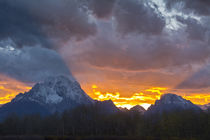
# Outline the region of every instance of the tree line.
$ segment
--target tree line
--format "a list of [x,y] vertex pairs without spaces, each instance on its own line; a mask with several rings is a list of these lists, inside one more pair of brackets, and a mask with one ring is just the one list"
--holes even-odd
[[160,115],[155,115],[145,116],[139,113],[134,111],[130,111],[118,112],[114,114],[104,114],[102,110],[99,110],[95,107],[86,106],[82,106],[72,110],[66,111],[62,113],[55,113],[52,115],[43,117],[38,114],[28,115],[21,117],[15,114],[12,114],[6,118],[3,122],[0,123],[0,136],[9,135],[40,135],[47,136],[45,135],[64,136],[125,136],[148,137],[152,137],[161,138],[166,137],[183,138],[210,139],[210,111],[206,112],[194,112],[190,110],[168,113],[164,113]]

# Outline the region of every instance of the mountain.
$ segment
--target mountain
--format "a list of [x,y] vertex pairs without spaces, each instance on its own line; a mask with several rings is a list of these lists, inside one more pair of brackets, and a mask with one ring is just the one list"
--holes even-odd
[[132,112],[136,112],[142,114],[144,114],[146,110],[141,106],[139,105],[137,105],[133,107],[129,110]]
[[46,115],[51,114],[55,112],[62,112],[67,109],[72,109],[78,106],[83,105],[90,105],[95,104],[96,101],[95,101],[86,94],[81,88],[78,82],[72,78],[71,77],[61,76],[58,76],[54,77],[50,77],[39,83],[35,84],[35,85],[30,91],[23,94],[21,93],[16,96],[12,101],[4,105],[0,108],[0,118],[3,118],[12,113],[16,113],[19,115],[31,114],[38,113],[42,115]]
[[167,93],[169,94],[165,94],[161,96],[160,100],[156,100],[155,104],[150,106],[146,112],[147,116],[149,114],[159,114],[167,112],[165,113],[167,113],[175,111],[190,110],[197,111],[201,111],[201,109],[197,106],[195,105],[190,101],[183,98],[182,97],[175,94],[173,94]]

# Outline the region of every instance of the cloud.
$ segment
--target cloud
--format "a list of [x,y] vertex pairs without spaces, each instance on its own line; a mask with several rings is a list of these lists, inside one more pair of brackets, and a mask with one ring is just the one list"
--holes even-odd
[[97,0],[87,0],[88,9],[92,11],[93,12],[93,16],[94,15],[98,18],[106,18],[111,16],[112,14],[113,9],[117,0],[99,0],[101,1]]
[[185,89],[196,89],[209,88],[210,86],[210,65],[208,65],[206,66],[189,77],[179,84],[176,88]]
[[156,70],[179,67],[187,65],[191,65],[201,63],[205,63],[209,56],[209,51],[208,44],[202,41],[190,40],[186,38],[186,33],[181,31],[170,33],[156,35],[150,36],[146,35],[132,36],[132,38],[128,37],[121,38],[114,34],[106,34],[107,29],[110,33],[113,29],[106,28],[104,32],[97,36],[84,41],[79,42],[78,44],[74,44],[80,51],[71,52],[75,55],[73,59],[79,63],[86,63],[97,68],[104,68],[116,70],[133,71],[139,71]]
[[53,50],[47,49],[48,48],[34,47],[26,47],[20,48],[18,49],[13,47],[12,44],[7,41],[4,47],[1,47],[3,43],[1,44],[0,49],[0,73],[19,80],[25,82],[38,82],[49,76],[61,75],[71,75],[71,74],[68,68],[63,61],[59,54]]
[[201,22],[200,24],[196,19],[190,18],[189,17],[186,19],[180,16],[176,16],[176,19],[183,24],[186,25],[186,29],[185,29],[188,34],[188,37],[193,40],[197,40],[204,41],[206,40],[206,33],[208,30],[207,26],[206,28],[204,24],[203,26]]
[[79,2],[75,0],[68,1],[64,0],[38,0],[34,1],[22,0],[17,1],[9,0],[2,0],[0,3],[0,28],[1,32],[0,35],[0,39],[10,38],[16,42],[18,46],[29,45],[40,44],[44,47],[53,47],[71,38],[81,39],[90,35],[93,35],[96,31],[95,24],[89,21],[88,17],[88,13],[83,10]]
[[166,4],[166,7],[170,10],[175,8],[176,9],[182,10],[185,13],[192,13],[192,12],[196,14],[207,16],[210,14],[210,1],[208,0],[164,0]]
[[61,57],[56,51],[60,47],[67,41],[74,38],[74,39],[79,40],[95,34],[96,30],[95,22],[90,21],[88,13],[84,10],[80,2],[75,0],[68,1],[64,0],[38,0],[34,1],[22,0],[17,1],[11,0],[1,0],[0,4],[0,73],[1,73],[25,82],[38,82],[46,77],[61,74],[71,75],[69,69]]
[[117,28],[117,30],[123,34],[133,33],[142,34],[140,33],[153,34],[157,34],[161,32],[165,26],[165,20],[163,16],[154,8],[146,1],[142,0],[143,1],[133,0],[119,0],[116,4],[115,8],[114,9],[114,14],[113,14],[116,20]]
[[48,46],[48,42],[46,42],[44,33],[40,30],[40,27],[35,20],[33,16],[24,9],[19,8],[11,5],[7,2],[9,1],[2,0],[4,1],[0,1],[0,29],[1,31],[0,35],[0,39],[6,39],[9,37],[13,39],[18,45],[18,46],[22,46],[23,44],[30,45],[36,43],[43,44],[47,46]]
[[183,80],[194,72],[199,68],[208,63],[210,51],[208,42],[205,35],[200,38],[195,36],[190,36],[189,32],[197,32],[195,31],[190,31],[187,24],[194,24],[200,27],[200,22],[189,19],[189,23],[183,19],[182,23],[184,26],[176,30],[164,29],[164,31],[155,35],[145,33],[137,34],[130,34],[122,37],[116,30],[116,26],[113,26],[112,21],[104,21],[98,22],[98,31],[96,35],[81,41],[75,42],[70,41],[66,48],[61,49],[61,53],[67,64],[71,65],[71,70],[83,85],[87,86],[96,83],[107,89],[110,88],[114,89],[119,88],[119,91],[125,95],[133,93],[137,91],[139,87],[149,87],[156,86],[173,88],[180,84]]
[[[162,7],[155,5],[152,1],[140,0],[39,0],[34,1],[24,0],[15,1],[13,0],[0,0],[0,73],[4,74],[22,81],[35,82],[49,75],[62,74],[71,74],[66,64],[84,81],[95,79],[97,81],[110,79],[113,77],[112,81],[118,82],[119,77],[124,78],[123,82],[129,81],[129,78],[133,80],[132,84],[145,83],[138,80],[144,78],[147,84],[158,84],[159,80],[165,80],[159,85],[176,84],[178,83],[172,80],[186,72],[193,74],[195,65],[207,65],[210,52],[209,45],[210,39],[209,16],[209,2],[206,1],[174,0],[165,1],[166,7]],[[176,29],[168,28],[168,26],[171,17],[178,21],[172,24],[177,24]],[[169,11],[159,10],[162,8],[167,8],[168,10],[177,9],[181,14],[170,15]],[[86,79],[83,77],[84,73],[90,76]],[[181,76],[178,81],[183,80]],[[189,13],[190,16],[185,16]],[[167,83],[164,81],[171,81]]]

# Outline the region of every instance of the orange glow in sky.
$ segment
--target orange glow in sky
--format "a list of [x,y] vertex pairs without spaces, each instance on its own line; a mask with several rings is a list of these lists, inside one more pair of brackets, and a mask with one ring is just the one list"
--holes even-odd
[[189,100],[195,104],[197,104],[201,105],[210,103],[210,94],[208,93],[204,94],[194,94],[186,96],[184,96],[182,97],[186,99]]

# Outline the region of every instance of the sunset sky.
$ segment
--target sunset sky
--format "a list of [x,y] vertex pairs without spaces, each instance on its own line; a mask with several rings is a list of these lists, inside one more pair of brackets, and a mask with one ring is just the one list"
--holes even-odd
[[30,90],[33,85],[49,76],[62,75],[71,75],[77,79],[86,93],[95,99],[101,100],[112,99],[116,105],[129,108],[138,104],[146,108],[163,94],[166,93],[174,93],[180,95],[196,104],[206,104],[210,102],[210,1],[200,0],[36,0],[32,1],[26,0],[0,0],[0,105],[8,102],[19,93]]

